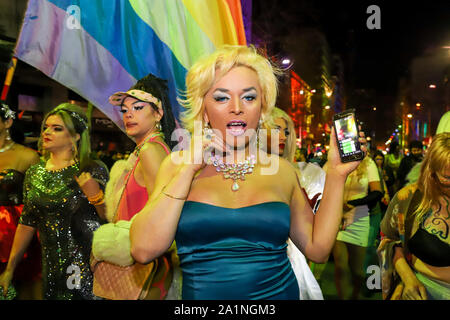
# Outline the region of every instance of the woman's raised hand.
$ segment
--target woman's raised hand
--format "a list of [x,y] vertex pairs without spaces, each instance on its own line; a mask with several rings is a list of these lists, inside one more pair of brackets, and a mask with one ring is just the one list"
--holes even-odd
[[[345,177],[349,174],[354,170],[355,170],[361,161],[355,161],[344,163],[341,161],[337,143],[334,128],[332,128],[331,131],[330,142],[330,146],[328,154],[327,167],[327,172],[333,171],[341,176]],[[361,145],[361,149],[366,155],[367,150],[365,137],[364,132],[360,131],[359,141]]]
[[225,143],[220,135],[212,134],[204,134],[201,136],[197,136],[193,135],[190,141],[190,146],[188,150],[183,152],[187,152],[183,157],[183,166],[189,168],[195,172],[205,167],[209,158],[212,154],[213,150],[217,154],[222,154],[229,151],[229,147]]

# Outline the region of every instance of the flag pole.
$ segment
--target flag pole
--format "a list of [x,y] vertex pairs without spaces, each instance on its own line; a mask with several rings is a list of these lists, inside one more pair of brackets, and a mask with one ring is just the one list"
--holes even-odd
[[11,62],[10,62],[4,83],[4,84],[1,95],[1,100],[4,101],[6,100],[9,89],[14,75],[17,64],[17,59],[16,57],[12,57]]

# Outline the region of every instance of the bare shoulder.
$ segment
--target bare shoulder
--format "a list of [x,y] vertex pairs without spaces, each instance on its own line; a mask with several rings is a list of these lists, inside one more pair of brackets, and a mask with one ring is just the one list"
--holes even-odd
[[[161,190],[176,174],[178,172],[182,162],[179,161],[181,151],[175,151],[166,156],[161,163],[159,167],[155,182],[155,188],[153,191],[157,190]],[[151,196],[158,194],[157,192],[153,192]]]
[[154,154],[164,154],[165,157],[167,154],[164,148],[160,143],[152,142],[148,142],[144,144],[141,149],[140,152],[141,156],[143,154],[149,155]]
[[278,182],[285,184],[294,185],[296,181],[296,176],[301,173],[293,164],[284,158],[271,154],[263,154],[261,161],[261,175],[270,175],[274,177]]
[[[139,182],[139,179],[144,178],[144,179],[149,178],[150,180],[146,182],[155,180],[152,177],[156,176],[157,172],[159,171],[164,160],[168,156],[164,148],[161,144],[153,142],[146,142],[142,147],[139,153],[140,160],[137,167],[136,172],[137,176],[135,175],[136,178]],[[141,180],[142,184],[145,182]]]
[[15,152],[23,162],[27,164],[27,166],[30,166],[39,162],[40,157],[37,151],[34,150],[25,146],[18,144],[17,144],[15,148]]

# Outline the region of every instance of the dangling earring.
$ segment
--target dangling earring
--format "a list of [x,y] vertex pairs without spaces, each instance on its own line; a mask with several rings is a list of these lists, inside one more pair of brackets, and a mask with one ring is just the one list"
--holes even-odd
[[72,147],[71,149],[72,155],[74,159],[77,157],[77,151],[76,142],[73,141],[72,143]]
[[210,128],[209,123],[205,122],[204,121],[203,131],[203,135],[204,135],[206,139],[212,139],[212,137],[214,133],[212,129]]
[[6,136],[5,140],[7,141],[11,141],[12,139],[11,138],[9,129],[7,129],[6,132]]
[[157,131],[161,132],[162,131],[162,127],[159,120],[158,122],[157,120],[155,127]]

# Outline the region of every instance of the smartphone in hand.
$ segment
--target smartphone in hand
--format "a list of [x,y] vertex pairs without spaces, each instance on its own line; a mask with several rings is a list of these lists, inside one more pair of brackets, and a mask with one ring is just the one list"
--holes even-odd
[[333,120],[340,157],[342,162],[358,161],[364,159],[364,153],[361,149],[361,146],[359,140],[359,132],[356,118],[354,109],[350,109],[343,112],[337,114],[333,116]]

